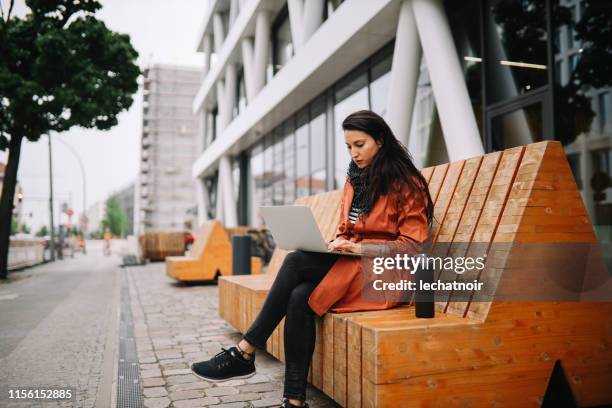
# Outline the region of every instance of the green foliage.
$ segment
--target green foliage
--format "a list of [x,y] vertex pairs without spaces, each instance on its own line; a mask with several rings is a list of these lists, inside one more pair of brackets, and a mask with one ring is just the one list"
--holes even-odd
[[29,234],[31,230],[30,229],[30,228],[27,224],[23,223],[22,223],[19,228],[19,232],[26,234]]
[[10,235],[14,235],[19,232],[19,224],[16,217],[14,215],[11,219],[11,230]]
[[49,235],[49,231],[47,227],[48,226],[42,226],[38,231],[36,234],[37,237],[43,237]]
[[33,142],[49,131],[64,131],[76,125],[88,128],[108,129],[117,124],[117,115],[131,106],[140,71],[135,62],[138,54],[131,45],[129,36],[112,32],[92,14],[102,6],[96,0],[26,0],[31,12],[24,18],[12,17],[9,21],[0,20],[0,99],[0,151],[7,148],[7,140],[12,136],[26,137]]
[[118,196],[113,194],[106,202],[105,215],[102,224],[104,229],[109,228],[112,235],[123,237],[127,231],[128,227],[128,219],[126,213],[122,207]]

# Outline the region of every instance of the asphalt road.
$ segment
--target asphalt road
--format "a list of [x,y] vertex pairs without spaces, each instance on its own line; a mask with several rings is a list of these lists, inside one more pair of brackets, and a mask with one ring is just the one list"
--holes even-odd
[[[120,259],[116,256],[104,257],[99,246],[91,245],[87,255],[78,254],[74,257],[24,270],[10,273],[8,281],[0,282],[0,374],[0,406],[13,406],[16,401],[8,399],[8,387],[71,387],[76,399],[55,405],[92,407],[110,404],[116,343],[118,339],[116,329],[118,320]],[[24,402],[23,406],[35,406],[34,401]]]

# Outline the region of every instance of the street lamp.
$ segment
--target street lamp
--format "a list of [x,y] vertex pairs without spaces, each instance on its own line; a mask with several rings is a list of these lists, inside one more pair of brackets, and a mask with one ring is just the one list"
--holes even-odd
[[[82,160],[76,150],[70,145],[58,137],[57,140],[63,145],[68,148],[77,160],[81,171],[83,187],[83,216],[86,220],[86,180],[85,171]],[[86,222],[84,222],[82,231],[83,235],[83,252],[86,253],[85,235],[86,229]]]

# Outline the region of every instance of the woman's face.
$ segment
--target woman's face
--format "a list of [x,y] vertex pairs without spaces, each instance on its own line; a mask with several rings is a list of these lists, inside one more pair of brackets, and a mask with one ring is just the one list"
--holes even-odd
[[359,168],[365,168],[370,164],[380,148],[375,139],[365,132],[357,130],[345,130],[345,140],[349,155]]

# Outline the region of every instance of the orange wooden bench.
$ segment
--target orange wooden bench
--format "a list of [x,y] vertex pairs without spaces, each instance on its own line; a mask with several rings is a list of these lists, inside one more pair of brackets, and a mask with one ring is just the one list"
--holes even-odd
[[[232,274],[232,253],[231,234],[247,234],[248,227],[238,227],[231,229],[226,229],[219,220],[211,220],[204,223],[195,240],[188,256],[171,256],[165,258],[167,275],[179,281],[199,281],[212,280],[220,276]],[[257,257],[251,257],[251,269],[253,274],[259,274],[261,270],[261,260]]]
[[[561,361],[571,388],[581,406],[612,404],[612,302],[499,301],[475,302],[451,297],[436,302],[436,318],[417,319],[410,304],[389,310],[338,314],[329,313],[317,321],[317,340],[309,380],[343,407],[540,406],[556,361]],[[435,204],[435,216],[440,223],[433,227],[433,255],[465,254],[467,243],[489,250],[484,270],[474,278],[482,282],[508,286],[506,277],[518,272],[527,277],[544,277],[556,264],[553,258],[538,262],[522,256],[523,252],[513,245],[548,243],[598,244],[561,144],[555,141],[544,141],[452,163],[422,169]],[[278,266],[265,275],[254,277],[227,277],[220,280],[220,315],[243,333],[258,313]],[[269,353],[284,360],[282,322],[267,344]],[[436,272],[436,278],[445,279],[444,273]],[[335,228],[338,218],[329,219]]]

